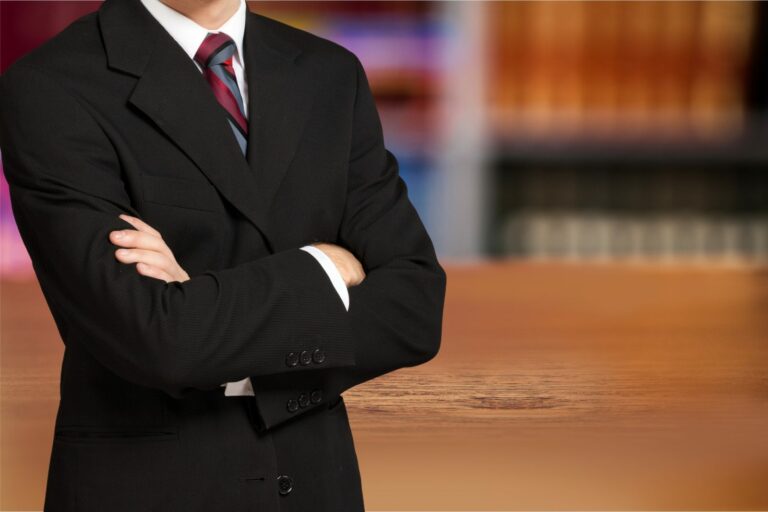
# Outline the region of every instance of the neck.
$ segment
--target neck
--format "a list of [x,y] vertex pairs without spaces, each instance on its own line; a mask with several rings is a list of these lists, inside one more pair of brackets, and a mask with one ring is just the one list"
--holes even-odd
[[206,29],[213,30],[217,29],[227,21],[237,10],[240,4],[240,0],[161,0],[164,4],[189,18]]

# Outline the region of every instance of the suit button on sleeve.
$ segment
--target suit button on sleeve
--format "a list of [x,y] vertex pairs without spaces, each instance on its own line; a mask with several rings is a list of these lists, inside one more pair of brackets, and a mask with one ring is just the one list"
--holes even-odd
[[311,354],[308,351],[304,350],[300,353],[299,359],[300,357],[300,363],[303,365],[307,365],[311,362],[312,358]]
[[304,393],[301,393],[298,398],[298,402],[299,406],[303,408],[308,406],[310,402],[310,398],[308,394]]
[[296,399],[289,399],[287,402],[286,406],[288,411],[292,413],[297,411],[299,409],[299,405]]
[[324,352],[320,349],[318,348],[314,350],[312,354],[312,358],[315,363],[320,364],[324,362],[326,357]]
[[299,355],[295,352],[292,352],[288,353],[285,360],[285,364],[289,367],[294,367],[298,364],[299,360]]
[[293,482],[292,478],[286,475],[279,475],[277,481],[278,479],[278,487],[280,495],[287,495],[292,491],[293,487]]
[[319,390],[313,390],[311,393],[310,397],[311,403],[315,403],[313,404],[319,403],[322,399],[322,392]]

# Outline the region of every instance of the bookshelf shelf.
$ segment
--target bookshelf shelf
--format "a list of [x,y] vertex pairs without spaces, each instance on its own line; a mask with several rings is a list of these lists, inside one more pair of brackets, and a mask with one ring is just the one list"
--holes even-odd
[[723,143],[719,141],[708,143],[704,141],[697,143],[688,141],[680,142],[637,142],[621,143],[590,140],[549,142],[536,141],[527,143],[520,141],[495,140],[492,145],[493,157],[491,161],[505,163],[556,163],[580,166],[611,164],[619,164],[631,166],[646,165],[724,165],[736,168],[745,165],[768,164],[768,145],[765,138],[750,137]]

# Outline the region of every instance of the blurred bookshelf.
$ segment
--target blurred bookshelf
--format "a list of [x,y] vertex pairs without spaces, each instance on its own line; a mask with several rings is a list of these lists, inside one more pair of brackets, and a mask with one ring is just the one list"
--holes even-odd
[[768,150],[765,108],[766,5],[747,2],[494,2],[488,4],[489,79],[487,91],[490,141],[487,149],[488,213],[483,250],[492,256],[585,261],[743,262],[768,263]]

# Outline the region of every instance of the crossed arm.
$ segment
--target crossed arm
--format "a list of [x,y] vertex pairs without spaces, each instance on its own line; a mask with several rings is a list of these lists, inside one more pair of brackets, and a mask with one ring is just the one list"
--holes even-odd
[[[135,268],[140,274],[167,282],[184,282],[190,279],[188,274],[177,261],[174,254],[163,238],[160,232],[142,220],[122,213],[119,217],[132,225],[136,229],[112,231],[109,235],[111,242],[120,247],[115,252],[116,259],[125,264],[135,264]],[[328,263],[320,260],[320,256],[313,254],[326,271],[334,286],[348,309],[348,287],[359,284],[364,279],[365,274],[361,264],[349,251],[335,244],[315,243],[311,246],[322,251]],[[235,391],[242,385],[238,383],[223,383],[227,388],[227,395],[231,394],[229,386],[233,386],[232,394],[240,395],[242,391]],[[334,268],[325,268],[329,265]]]
[[[298,390],[321,389],[328,399],[357,384],[396,369],[422,363],[434,357],[440,344],[446,275],[438,263],[431,242],[408,196],[394,156],[384,146],[380,121],[362,64],[352,55],[354,63],[353,79],[357,81],[345,211],[336,242],[358,260],[366,278],[349,288],[350,310],[346,311],[315,258],[296,247],[230,268],[208,271],[190,278],[180,269],[154,264],[134,270],[116,255],[111,232],[136,229],[121,213],[139,219],[123,183],[119,159],[89,106],[72,93],[50,71],[25,64],[12,66],[0,78],[0,144],[15,219],[64,342],[80,344],[112,372],[133,383],[157,388],[180,400],[189,389],[218,389],[222,383],[251,377],[263,429],[271,428],[292,417],[284,402]],[[285,350],[311,350],[320,342],[327,357],[321,367],[301,366],[285,368]]]
[[[164,241],[160,232],[139,218],[124,214],[118,216],[136,229],[116,230],[109,233],[110,242],[121,248],[115,250],[115,256],[122,264],[135,264],[136,269],[140,274],[167,282],[184,282],[190,279],[189,275],[178,263],[172,251]],[[332,261],[347,287],[359,284],[366,276],[361,264],[352,253],[340,246],[328,243],[316,243],[312,245],[323,251]]]

